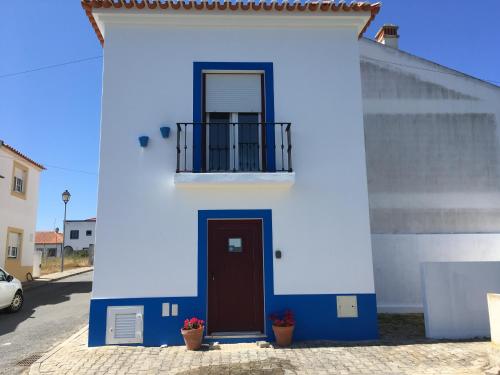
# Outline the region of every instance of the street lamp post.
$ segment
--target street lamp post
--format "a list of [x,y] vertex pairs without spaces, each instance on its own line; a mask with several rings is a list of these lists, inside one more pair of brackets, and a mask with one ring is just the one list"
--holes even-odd
[[66,231],[65,227],[66,221],[66,213],[67,203],[69,202],[71,195],[68,190],[65,190],[62,194],[62,200],[64,203],[64,211],[63,232],[63,240],[61,252],[61,272],[65,271],[64,270],[64,255],[65,241]]

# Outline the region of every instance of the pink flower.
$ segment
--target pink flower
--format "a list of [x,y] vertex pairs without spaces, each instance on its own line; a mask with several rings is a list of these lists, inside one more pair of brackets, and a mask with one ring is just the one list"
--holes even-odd
[[282,317],[281,317],[277,314],[271,314],[270,317],[274,326],[286,327],[293,326],[295,325],[295,321],[292,310],[286,310]]

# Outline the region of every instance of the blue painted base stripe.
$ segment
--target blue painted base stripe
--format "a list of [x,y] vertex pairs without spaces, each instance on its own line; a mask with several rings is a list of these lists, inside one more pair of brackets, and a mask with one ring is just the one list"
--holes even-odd
[[[297,322],[293,338],[298,341],[309,340],[372,340],[378,338],[376,303],[376,294],[357,294],[359,318],[337,318],[336,305],[336,295],[274,295],[266,300],[271,311],[283,311],[290,308],[295,314]],[[89,331],[89,346],[105,346],[107,306],[119,306],[140,305],[144,306],[144,346],[177,345],[184,345],[180,330],[184,319],[195,316],[202,317],[205,310],[204,301],[197,297],[168,297],[163,298],[92,299],[90,306]],[[162,303],[179,304],[179,316],[162,317]],[[215,340],[221,342],[252,342],[256,339],[230,339]],[[262,340],[275,341],[271,329],[269,335]]]

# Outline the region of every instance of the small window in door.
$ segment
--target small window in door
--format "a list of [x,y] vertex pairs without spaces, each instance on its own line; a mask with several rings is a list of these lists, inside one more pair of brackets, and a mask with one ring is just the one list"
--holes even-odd
[[234,252],[238,253],[242,252],[242,238],[229,238],[228,241],[228,251],[234,253]]

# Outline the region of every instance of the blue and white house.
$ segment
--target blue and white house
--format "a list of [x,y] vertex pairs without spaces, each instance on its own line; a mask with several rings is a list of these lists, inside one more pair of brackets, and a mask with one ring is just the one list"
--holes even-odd
[[[184,320],[193,316],[206,320],[206,340],[227,341],[274,340],[269,314],[291,309],[296,317],[295,339],[364,340],[378,338],[370,228],[363,123],[359,38],[379,10],[380,4],[356,3],[258,3],[82,0],[82,5],[104,48],[102,114],[96,246],[95,269],[90,314],[89,345],[134,344],[153,346],[182,344],[180,329]],[[328,319],[329,324],[318,324],[318,319]]]

